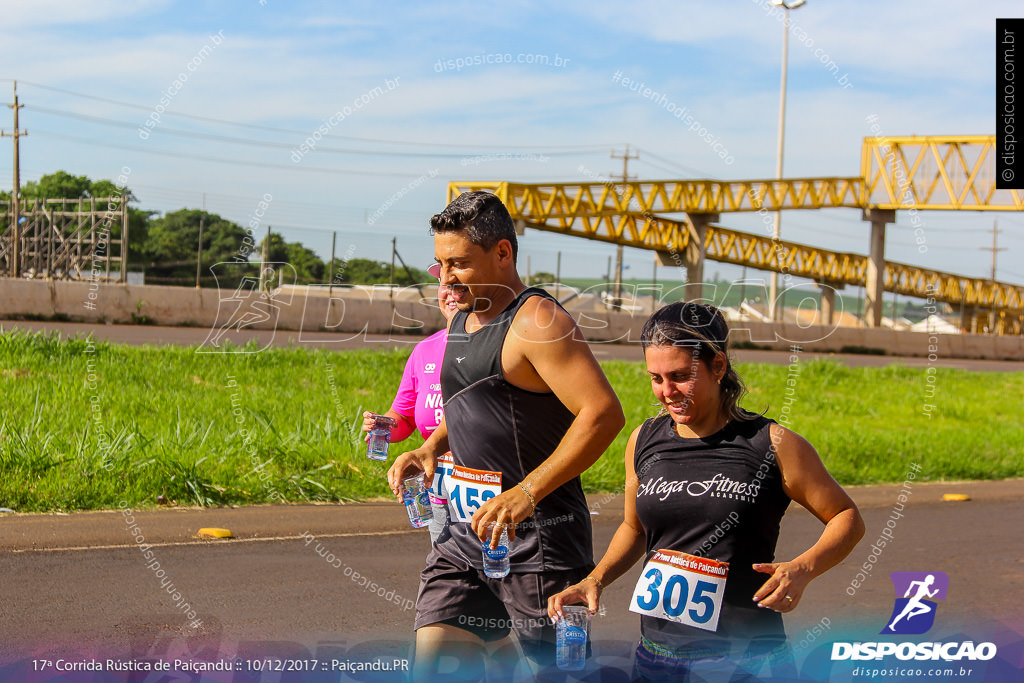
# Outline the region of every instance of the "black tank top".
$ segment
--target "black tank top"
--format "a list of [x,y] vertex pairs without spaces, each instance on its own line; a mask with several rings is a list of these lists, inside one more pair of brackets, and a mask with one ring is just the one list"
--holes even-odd
[[[514,317],[527,299],[536,295],[555,300],[541,289],[529,288],[520,293],[495,319],[469,335],[464,328],[468,314],[460,311],[452,318],[440,377],[450,447],[456,466],[501,473],[501,491],[513,488],[553,453],[575,417],[553,393],[537,393],[516,387],[504,379],[501,366],[502,347]],[[578,476],[559,487],[537,503],[533,516],[520,523],[510,549],[510,571],[516,574],[593,567],[591,515]],[[439,551],[468,561],[474,568],[482,569],[481,544],[468,523],[456,522],[454,507],[469,501],[449,500],[451,522],[438,539]]]
[[635,509],[646,533],[646,561],[659,549],[675,550],[730,563],[718,628],[714,633],[655,617],[641,616],[641,629],[646,638],[671,648],[728,647],[720,640],[762,637],[785,638],[781,614],[754,604],[753,595],[771,575],[753,571],[752,563],[773,563],[780,522],[791,500],[782,489],[782,480],[770,439],[770,419],[760,416],[748,421],[732,420],[721,431],[704,438],[683,438],[676,433],[670,415],[648,419],[638,433],[634,461],[639,483]]

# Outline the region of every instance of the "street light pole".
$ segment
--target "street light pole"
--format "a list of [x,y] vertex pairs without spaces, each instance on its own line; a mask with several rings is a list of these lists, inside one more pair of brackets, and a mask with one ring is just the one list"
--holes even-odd
[[[805,4],[806,0],[772,0],[772,4],[784,9],[784,28],[780,90],[779,116],[778,123],[776,179],[781,180],[783,176],[783,160],[786,102],[788,59],[788,38],[790,30],[790,22],[789,11]],[[781,310],[777,309],[776,302],[778,295],[779,277],[777,271],[772,271],[770,283],[769,300],[769,316],[771,320],[777,320],[781,315]],[[781,237],[781,210],[776,210],[774,217],[772,240],[776,248]],[[773,255],[777,257],[777,248]]]

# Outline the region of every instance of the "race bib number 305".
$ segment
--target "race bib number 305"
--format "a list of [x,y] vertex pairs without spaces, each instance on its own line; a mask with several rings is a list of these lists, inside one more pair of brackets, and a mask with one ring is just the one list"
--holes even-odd
[[475,511],[485,502],[501,493],[501,473],[483,470],[478,470],[454,465],[448,483],[449,506],[456,522],[470,522]]
[[658,550],[648,561],[634,590],[629,610],[645,615],[689,625],[701,629],[713,632],[717,630],[728,572],[728,563],[698,557],[685,553],[669,550]]

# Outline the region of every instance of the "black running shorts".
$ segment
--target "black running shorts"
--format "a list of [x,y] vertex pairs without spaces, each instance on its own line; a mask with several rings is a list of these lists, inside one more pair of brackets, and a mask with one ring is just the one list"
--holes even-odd
[[436,545],[427,558],[427,567],[422,571],[416,606],[415,628],[442,623],[470,631],[486,642],[497,641],[514,630],[526,655],[532,659],[543,664],[553,660],[555,645],[555,629],[547,615],[547,598],[583,579],[593,569],[589,567],[542,573],[511,573],[500,579],[493,579],[466,563],[439,552]]

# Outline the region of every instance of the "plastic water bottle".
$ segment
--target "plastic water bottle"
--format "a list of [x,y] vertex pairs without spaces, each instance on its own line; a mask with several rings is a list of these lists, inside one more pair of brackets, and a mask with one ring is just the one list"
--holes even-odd
[[583,670],[585,666],[586,648],[589,627],[590,615],[587,607],[579,606],[562,606],[562,616],[558,621],[556,627],[556,665],[559,669],[567,671],[576,671]]
[[424,477],[422,473],[416,476],[408,478],[403,481],[403,499],[411,524],[415,528],[421,528],[429,525],[433,517],[429,497],[429,490],[424,483]]
[[396,423],[394,419],[381,415],[374,414],[373,417],[375,421],[373,429],[370,431],[366,455],[368,458],[380,461],[387,461],[391,432]]
[[502,527],[498,548],[493,549],[489,546],[493,536],[494,522],[488,526],[487,540],[482,545],[483,566],[485,575],[490,578],[502,578],[508,575],[510,571],[509,548],[510,543],[506,527]]

